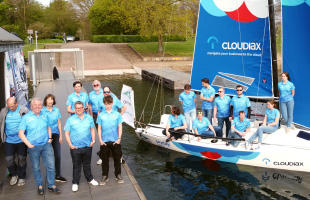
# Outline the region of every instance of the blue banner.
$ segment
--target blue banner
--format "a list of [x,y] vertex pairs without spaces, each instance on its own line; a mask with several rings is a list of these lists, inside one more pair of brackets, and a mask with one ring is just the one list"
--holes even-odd
[[201,90],[202,86],[201,81],[202,78],[208,78],[211,84],[216,90],[220,87],[224,87],[227,94],[236,95],[235,86],[242,85],[245,91],[245,95],[256,97],[273,97],[273,90],[270,41],[268,0],[259,0],[255,1],[241,0],[201,0],[200,6],[193,65],[191,80],[192,89],[197,90]]
[[294,122],[305,126],[310,127],[310,123],[309,116],[310,110],[309,101],[310,97],[309,86],[310,62],[310,0],[283,0],[282,3],[283,39],[283,71],[289,73],[292,82],[295,86],[294,107],[294,111],[293,120]]

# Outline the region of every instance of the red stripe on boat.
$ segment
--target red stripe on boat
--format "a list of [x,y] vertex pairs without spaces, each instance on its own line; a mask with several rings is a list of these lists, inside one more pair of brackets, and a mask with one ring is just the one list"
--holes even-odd
[[218,159],[222,156],[221,155],[215,152],[211,152],[205,151],[206,152],[202,152],[201,154],[206,157],[210,159]]

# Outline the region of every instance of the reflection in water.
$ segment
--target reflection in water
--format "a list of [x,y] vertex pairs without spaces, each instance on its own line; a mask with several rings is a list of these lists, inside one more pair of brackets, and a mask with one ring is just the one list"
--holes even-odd
[[[123,130],[124,132],[122,142],[123,154],[127,163],[147,198],[148,199],[229,199],[310,199],[310,173],[293,172],[280,170],[260,168],[201,159],[201,158],[190,156],[152,145],[138,139],[134,131],[131,127],[124,125]],[[120,98],[122,84],[130,85],[135,92],[136,117],[139,119],[147,97],[152,86],[152,82],[146,80],[142,80],[137,76],[129,76],[107,76],[99,78],[95,76],[91,79],[83,81],[83,85],[88,93],[92,90],[91,81],[97,78],[101,81],[102,86],[106,85],[111,87],[112,92]],[[181,91],[175,91],[164,89],[162,96],[164,97],[163,105],[170,105],[172,104],[181,106],[178,100],[178,97]],[[146,106],[144,116],[144,122],[148,122],[153,108],[153,102],[156,96],[157,85],[154,85],[150,97],[151,101]],[[158,99],[153,117],[152,123],[159,123],[159,114],[160,102]]]

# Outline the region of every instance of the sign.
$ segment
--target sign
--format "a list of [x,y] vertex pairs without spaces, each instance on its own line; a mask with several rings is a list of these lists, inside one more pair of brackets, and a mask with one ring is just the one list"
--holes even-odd
[[32,29],[28,29],[27,32],[29,34],[33,34],[33,30]]
[[130,126],[134,128],[135,128],[135,114],[134,97],[134,92],[131,87],[128,86],[123,84],[123,87],[121,93],[121,101],[127,108],[125,112],[122,117],[123,117],[124,122]]

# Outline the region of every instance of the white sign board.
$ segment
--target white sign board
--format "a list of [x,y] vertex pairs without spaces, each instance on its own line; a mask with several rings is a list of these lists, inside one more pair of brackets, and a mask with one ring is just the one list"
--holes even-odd
[[32,29],[28,29],[27,32],[29,34],[33,34],[33,30]]
[[123,117],[124,122],[128,124],[130,126],[134,128],[135,128],[135,115],[134,98],[134,92],[131,87],[128,86],[123,84],[123,86],[121,94],[121,101],[127,108],[125,112],[122,117]]

